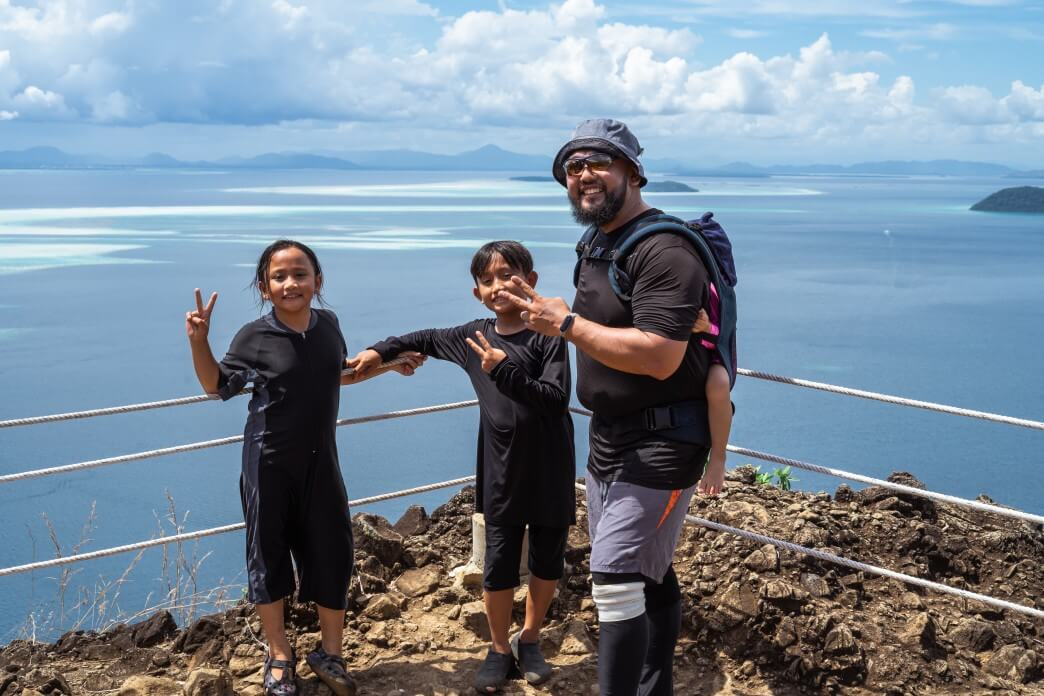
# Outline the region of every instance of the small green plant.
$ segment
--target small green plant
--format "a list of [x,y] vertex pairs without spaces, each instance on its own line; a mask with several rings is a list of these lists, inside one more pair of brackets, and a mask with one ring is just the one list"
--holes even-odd
[[774,481],[778,487],[783,490],[791,490],[793,482],[800,480],[792,475],[790,466],[775,469],[771,472],[762,472],[760,466],[751,466],[755,473],[755,483],[759,485],[772,485]]
[[771,476],[775,478],[777,484],[780,489],[789,491],[792,487],[792,483],[799,480],[794,476],[792,475],[790,465],[782,468],[777,468],[772,472]]
[[761,465],[752,467],[755,472],[755,483],[759,485],[771,485],[773,476],[773,474],[766,472],[761,472]]

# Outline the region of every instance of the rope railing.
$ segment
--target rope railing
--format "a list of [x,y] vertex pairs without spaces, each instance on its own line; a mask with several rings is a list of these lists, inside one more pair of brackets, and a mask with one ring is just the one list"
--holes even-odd
[[[1044,525],[1044,516],[1025,512],[1014,509],[934,492],[885,480],[869,477],[838,469],[826,467],[732,445],[727,445],[727,451],[805,470],[877,486],[903,493],[966,507],[986,512]],[[571,412],[588,417],[592,415],[591,411],[575,407],[570,407]]]
[[[805,470],[877,486],[907,494],[948,503],[1037,524],[1044,524],[1044,516],[1005,507],[938,493],[857,474],[745,448],[729,445],[726,449],[735,453]],[[0,485],[20,481],[175,454],[237,443],[243,441],[243,436],[239,435],[100,459],[4,475],[0,475]],[[337,426],[344,426],[458,409],[477,405],[477,400],[464,401],[396,411],[335,421]],[[582,408],[570,407],[570,412],[589,417],[593,414]]]
[[[711,521],[688,513],[685,517],[686,522],[703,526],[719,532],[724,532],[764,544],[770,544],[778,548],[807,555],[824,561],[844,566],[868,573],[885,577],[939,592],[954,595],[1038,618],[1044,620],[1044,611],[1023,605],[916,577],[864,563],[746,530]],[[584,484],[575,483],[577,490],[586,491]]]
[[[3,484],[84,470],[88,469],[204,449],[237,443],[243,440],[243,435],[238,435],[164,448],[150,450],[107,458],[92,460],[71,464],[14,473],[0,476],[0,484]],[[344,426],[458,409],[477,405],[477,400],[471,400],[390,412],[361,417],[340,419],[336,421],[336,426]]]
[[737,374],[758,379],[797,386],[882,402],[995,422],[1044,431],[1044,422],[979,411],[869,391],[844,387],[801,379],[775,375],[758,371],[740,368]]
[[[46,560],[0,569],[0,577],[29,572],[117,555],[159,546],[184,542],[245,529],[245,523],[237,523],[191,532],[187,532],[105,549]],[[465,484],[475,481],[475,476],[467,476],[437,483],[358,499],[349,502],[349,506],[359,507],[378,502]]]
[[[1044,422],[1013,417],[880,393],[794,378],[741,368],[736,373],[748,377],[888,403],[995,422],[1044,431]],[[0,429],[7,428],[118,414],[204,402],[218,399],[217,395],[200,395],[174,399],[24,418],[0,420]],[[386,367],[405,362],[401,357],[381,365]],[[342,374],[351,374],[353,370],[347,369]],[[249,388],[242,393],[249,393]]]
[[1039,524],[1044,524],[1044,516],[995,505],[948,495],[849,472],[735,446],[730,445],[726,448],[731,452],[783,465],[868,484],[919,497],[952,504],[985,512]]
[[[4,420],[0,420],[0,429],[14,427],[49,423],[102,416],[122,414],[141,411],[220,400],[219,396],[214,393],[164,400],[70,412],[41,416]],[[407,358],[396,358],[380,365],[377,369],[388,368],[407,362]],[[354,368],[342,369],[342,375],[354,374]],[[239,394],[247,394],[252,392],[252,388],[246,388]]]

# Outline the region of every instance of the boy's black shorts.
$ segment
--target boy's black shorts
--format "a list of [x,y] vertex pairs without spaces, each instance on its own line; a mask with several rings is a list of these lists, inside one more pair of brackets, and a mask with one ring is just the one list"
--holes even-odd
[[[514,588],[520,585],[519,570],[523,537],[526,525],[498,525],[487,522],[485,532],[484,590],[495,591]],[[563,576],[564,556],[569,527],[553,527],[529,525],[528,565],[531,575],[544,580],[558,580]]]

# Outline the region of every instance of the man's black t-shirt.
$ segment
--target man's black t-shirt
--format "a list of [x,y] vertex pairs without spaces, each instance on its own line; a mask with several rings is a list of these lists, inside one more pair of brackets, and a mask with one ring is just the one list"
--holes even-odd
[[[582,259],[573,311],[585,318],[610,327],[633,327],[673,340],[688,340],[690,345],[678,370],[666,380],[623,372],[608,367],[581,351],[577,350],[578,396],[581,403],[594,412],[590,428],[589,469],[602,480],[618,480],[661,489],[687,488],[697,482],[702,472],[708,447],[669,440],[644,429],[624,429],[612,423],[643,409],[685,401],[705,400],[705,386],[711,353],[701,348],[691,332],[700,308],[708,304],[708,273],[694,247],[678,234],[660,233],[641,240],[625,260],[623,268],[632,281],[631,302],[624,302],[613,292],[608,279],[609,259]],[[599,232],[591,247],[610,248],[614,240],[647,217],[663,213],[652,208],[608,234]]]
[[[372,347],[386,361],[402,351],[411,350],[460,365],[469,375],[479,401],[480,415],[477,464],[476,509],[491,523],[506,525],[527,524],[564,527],[575,523],[575,459],[572,422],[568,410],[571,382],[566,341],[558,337],[547,337],[528,330],[504,336],[495,331],[495,319],[479,319],[454,328],[424,330],[386,339]],[[506,352],[508,357],[488,374],[482,370],[480,357],[464,342],[467,337],[475,340],[475,332],[480,330],[492,346]]]

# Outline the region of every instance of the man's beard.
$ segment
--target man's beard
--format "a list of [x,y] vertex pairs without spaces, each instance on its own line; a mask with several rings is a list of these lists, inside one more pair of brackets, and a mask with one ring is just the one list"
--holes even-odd
[[576,222],[583,225],[592,225],[602,226],[613,220],[624,206],[626,190],[619,192],[614,192],[606,187],[602,203],[594,208],[583,208],[580,203],[581,197],[574,198],[570,196],[573,217]]

